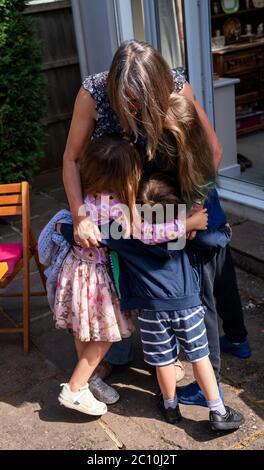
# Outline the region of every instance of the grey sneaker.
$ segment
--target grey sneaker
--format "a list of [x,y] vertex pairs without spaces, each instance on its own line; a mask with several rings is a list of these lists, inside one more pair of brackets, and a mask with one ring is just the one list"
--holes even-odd
[[113,404],[117,402],[119,400],[120,396],[118,392],[112,387],[105,383],[100,377],[96,376],[95,376],[90,379],[89,383],[89,387],[94,396],[100,401],[106,404]]

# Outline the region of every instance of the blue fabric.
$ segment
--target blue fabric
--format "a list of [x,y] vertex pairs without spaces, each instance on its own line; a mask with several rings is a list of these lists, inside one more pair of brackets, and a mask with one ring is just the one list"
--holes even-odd
[[132,361],[134,356],[133,351],[133,347],[132,336],[128,337],[130,338],[123,338],[122,341],[114,342],[111,347],[106,354],[103,359],[103,362],[108,362],[113,365],[123,365],[127,364]]
[[75,239],[74,238],[73,225],[69,223],[61,223],[61,228],[60,230],[61,234],[70,245],[72,246],[76,245]]
[[225,248],[231,240],[232,233],[230,228],[226,225],[227,221],[226,216],[220,204],[219,197],[216,189],[211,189],[209,192],[204,204],[204,208],[207,208],[208,216],[208,229],[204,231],[198,231],[194,240],[188,243],[195,248],[207,250],[217,248]]
[[220,342],[220,346],[221,352],[229,353],[234,356],[238,357],[242,359],[245,359],[250,357],[252,353],[251,352],[250,346],[248,341],[246,340],[240,343],[236,343],[232,342],[224,335],[219,338]]
[[190,242],[193,246],[202,249],[219,248],[219,247],[224,248],[230,243],[231,239],[231,230],[228,226],[224,226],[220,227],[216,230],[208,229],[204,231],[198,231],[194,240]]
[[220,227],[226,224],[227,220],[226,221],[226,216],[220,204],[219,197],[216,189],[213,189],[209,191],[207,198],[205,202],[204,207],[207,208],[208,216],[208,230],[216,230]]
[[[163,310],[181,310],[194,307],[201,304],[201,300],[200,296],[202,280],[201,258],[191,249],[180,250],[178,251],[168,250],[167,243],[155,245],[146,245],[140,241],[135,239],[126,239],[122,238],[115,240],[111,238],[103,238],[105,232],[111,234],[109,224],[105,224],[101,229],[102,235],[102,240],[101,245],[116,251],[119,256],[120,269],[119,280],[119,285],[121,296],[121,308],[125,310],[136,309]],[[72,236],[69,230],[60,229],[67,235],[67,240],[71,242]]]
[[[72,224],[72,218],[71,213],[67,210],[61,210],[55,215],[43,229],[40,234],[38,241],[38,250],[40,262],[47,267],[44,272],[47,279],[46,285],[47,289],[47,297],[50,306],[52,310],[54,306],[56,287],[57,279],[61,266],[71,247],[64,237],[56,232],[56,223],[60,222],[63,223]],[[72,230],[73,232],[73,225]]]
[[[102,245],[114,250],[119,254],[120,270],[120,276],[119,281],[121,296],[121,306],[122,310],[143,309],[160,311],[181,310],[201,305],[200,290],[200,281],[198,269],[194,256],[190,261],[188,248],[181,250],[168,250],[168,243],[156,245],[147,245],[136,239],[128,239],[120,238],[118,240],[111,238],[112,227],[107,224],[101,227],[102,239]],[[104,238],[104,233],[110,234],[110,238]],[[113,221],[110,225],[115,224]]]
[[193,363],[198,361],[209,355],[208,343],[204,321],[204,316],[205,312],[203,306],[180,311],[158,312],[144,310],[140,311],[138,317],[140,328],[145,362],[155,366],[164,366],[175,362],[177,358],[177,339],[186,354],[188,360]]
[[[204,395],[197,382],[193,382],[183,387],[177,387],[177,394],[178,402],[182,404],[189,405],[193,405],[207,407],[207,402]],[[219,384],[218,385],[219,395],[223,403],[224,403],[224,398],[223,393]]]

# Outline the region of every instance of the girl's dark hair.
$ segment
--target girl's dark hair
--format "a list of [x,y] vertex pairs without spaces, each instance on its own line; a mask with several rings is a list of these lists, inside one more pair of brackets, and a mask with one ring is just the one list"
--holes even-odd
[[121,203],[127,205],[130,211],[132,221],[133,219],[133,213],[140,179],[142,170],[142,158],[136,146],[128,139],[119,135],[112,134],[110,135],[101,137],[88,142],[81,155],[80,160],[80,170],[83,195],[105,192],[112,192],[117,195]]

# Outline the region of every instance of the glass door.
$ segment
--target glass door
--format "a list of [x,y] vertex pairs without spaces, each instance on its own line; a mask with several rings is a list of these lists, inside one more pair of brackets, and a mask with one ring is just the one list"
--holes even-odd
[[222,188],[252,197],[260,201],[264,201],[264,44],[264,30],[263,25],[264,3],[251,0],[227,1],[211,0],[212,58],[213,56],[215,112],[216,121],[225,144],[226,149],[220,173],[220,183]]
[[134,35],[135,39],[149,42],[162,53],[163,56],[172,69],[179,66],[186,67],[184,36],[182,0],[131,0],[132,15],[133,19]]
[[[177,0],[115,0],[117,15],[117,27],[121,32],[120,36],[122,40],[134,38],[138,40],[144,40],[150,43],[161,52],[171,68],[180,67],[186,68],[188,75],[188,79],[194,90],[197,98],[204,108],[213,125],[214,123],[213,99],[212,74],[210,40],[210,15],[209,2],[196,0],[189,1]],[[131,17],[130,27],[127,33],[127,24],[128,16]]]

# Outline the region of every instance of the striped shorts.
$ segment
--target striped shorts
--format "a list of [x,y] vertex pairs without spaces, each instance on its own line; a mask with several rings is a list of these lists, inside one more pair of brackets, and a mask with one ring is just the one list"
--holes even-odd
[[197,307],[179,311],[164,311],[160,312],[148,310],[140,310],[138,318],[139,322],[145,362],[154,366],[163,366],[171,364],[177,360],[178,353],[177,340],[178,340],[188,359],[192,363],[197,362],[209,355],[208,343],[204,318],[205,311],[202,305]]

